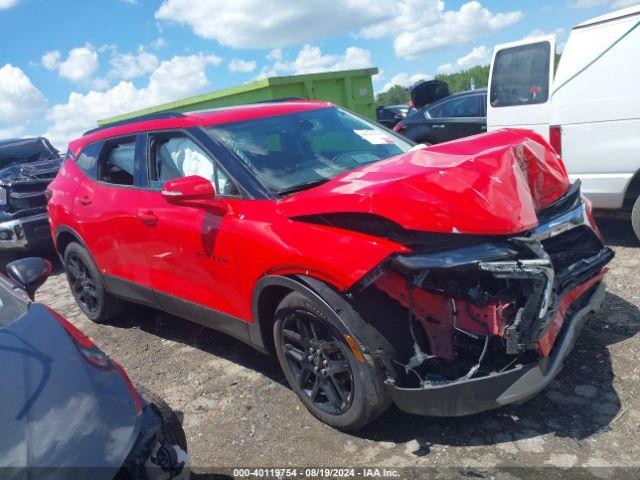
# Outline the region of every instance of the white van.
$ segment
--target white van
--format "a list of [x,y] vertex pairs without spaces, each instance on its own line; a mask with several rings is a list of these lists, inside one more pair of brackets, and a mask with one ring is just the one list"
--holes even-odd
[[561,155],[572,180],[581,179],[583,192],[598,209],[623,209],[630,211],[635,234],[640,237],[640,4],[589,20],[572,29],[554,75],[555,53],[555,37],[547,36],[495,46],[490,72],[487,112],[487,130],[507,127],[528,128],[542,134]]

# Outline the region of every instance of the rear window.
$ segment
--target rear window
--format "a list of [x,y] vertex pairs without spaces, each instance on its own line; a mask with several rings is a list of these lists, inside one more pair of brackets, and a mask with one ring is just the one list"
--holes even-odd
[[426,111],[426,118],[445,118],[468,117],[478,117],[482,116],[478,99],[478,95],[466,95],[459,97],[450,99],[432,107]]
[[490,102],[492,107],[500,107],[546,103],[549,95],[549,75],[550,45],[548,41],[533,44],[518,46],[502,50],[497,53],[494,61],[490,92]]
[[124,139],[119,139],[107,142],[106,143],[100,154],[98,172],[98,180],[106,183],[130,186],[134,184],[135,148],[136,142],[134,137],[129,137]]

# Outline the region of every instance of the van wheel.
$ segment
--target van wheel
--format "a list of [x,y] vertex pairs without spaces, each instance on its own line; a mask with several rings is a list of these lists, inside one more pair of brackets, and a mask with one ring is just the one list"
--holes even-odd
[[633,207],[631,217],[631,221],[634,232],[637,238],[640,240],[640,195],[636,200]]
[[274,341],[277,356],[288,383],[311,414],[328,425],[343,430],[355,430],[364,426],[385,411],[390,404],[379,369],[362,360],[358,360],[344,338],[343,328],[330,318],[312,301],[300,293],[292,292],[283,299],[275,312]]
[[98,323],[103,323],[122,311],[123,301],[114,297],[106,291],[99,271],[89,253],[83,246],[74,242],[67,246],[64,256],[64,266],[70,288],[76,302],[84,314],[92,321]]

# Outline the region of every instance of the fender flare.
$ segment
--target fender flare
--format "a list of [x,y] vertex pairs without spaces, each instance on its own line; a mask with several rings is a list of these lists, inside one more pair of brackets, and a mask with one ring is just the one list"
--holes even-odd
[[[342,327],[347,334],[355,341],[361,353],[365,353],[366,349],[354,331],[339,315],[340,307],[333,302],[322,297],[322,293],[326,296],[327,291],[333,292],[337,296],[339,295],[323,282],[312,277],[304,275],[296,275],[292,277],[276,275],[268,275],[261,278],[255,285],[252,297],[252,315],[254,328],[251,329],[251,337],[252,342],[257,344],[264,349],[268,349],[268,343],[265,333],[265,328],[264,324],[269,322],[262,319],[263,325],[260,324],[259,302],[261,294],[266,288],[274,286],[284,287],[301,294],[313,301],[324,313]],[[260,338],[253,337],[259,334]]]
[[70,234],[79,243],[86,249],[89,250],[86,244],[79,233],[70,227],[65,225],[62,225],[56,229],[54,239],[54,245],[56,250],[61,259],[65,253],[59,251],[58,242],[58,238],[64,233]]
[[[259,302],[260,296],[264,289],[273,286],[284,287],[301,294],[313,301],[325,314],[343,328],[344,332],[353,339],[353,343],[346,338],[344,340],[348,347],[372,366],[376,364],[374,354],[380,348],[388,349],[390,345],[370,325],[368,329],[365,322],[344,297],[323,281],[306,275],[285,276],[273,275],[267,275],[259,280],[255,285],[252,298],[252,306],[253,328],[250,328],[251,342],[263,351],[269,351],[270,345],[269,339],[270,335],[271,319],[262,319],[262,326],[259,311]],[[358,351],[353,350],[355,346]],[[350,322],[345,321],[346,317]]]

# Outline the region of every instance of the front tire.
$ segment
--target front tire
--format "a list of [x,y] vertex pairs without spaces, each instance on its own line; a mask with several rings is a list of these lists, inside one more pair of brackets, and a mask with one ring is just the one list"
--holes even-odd
[[283,299],[275,312],[274,341],[277,356],[289,385],[312,415],[332,427],[343,430],[357,430],[383,413],[391,404],[383,384],[383,376],[378,368],[356,357],[344,337],[344,327],[327,315],[310,299],[298,292],[292,292]]
[[640,240],[640,195],[636,200],[633,207],[632,211],[631,218],[632,227],[637,238]]
[[64,256],[64,267],[71,291],[77,304],[83,313],[92,321],[98,323],[104,323],[122,311],[123,302],[110,294],[106,290],[99,271],[89,253],[83,246],[74,242],[67,246]]

